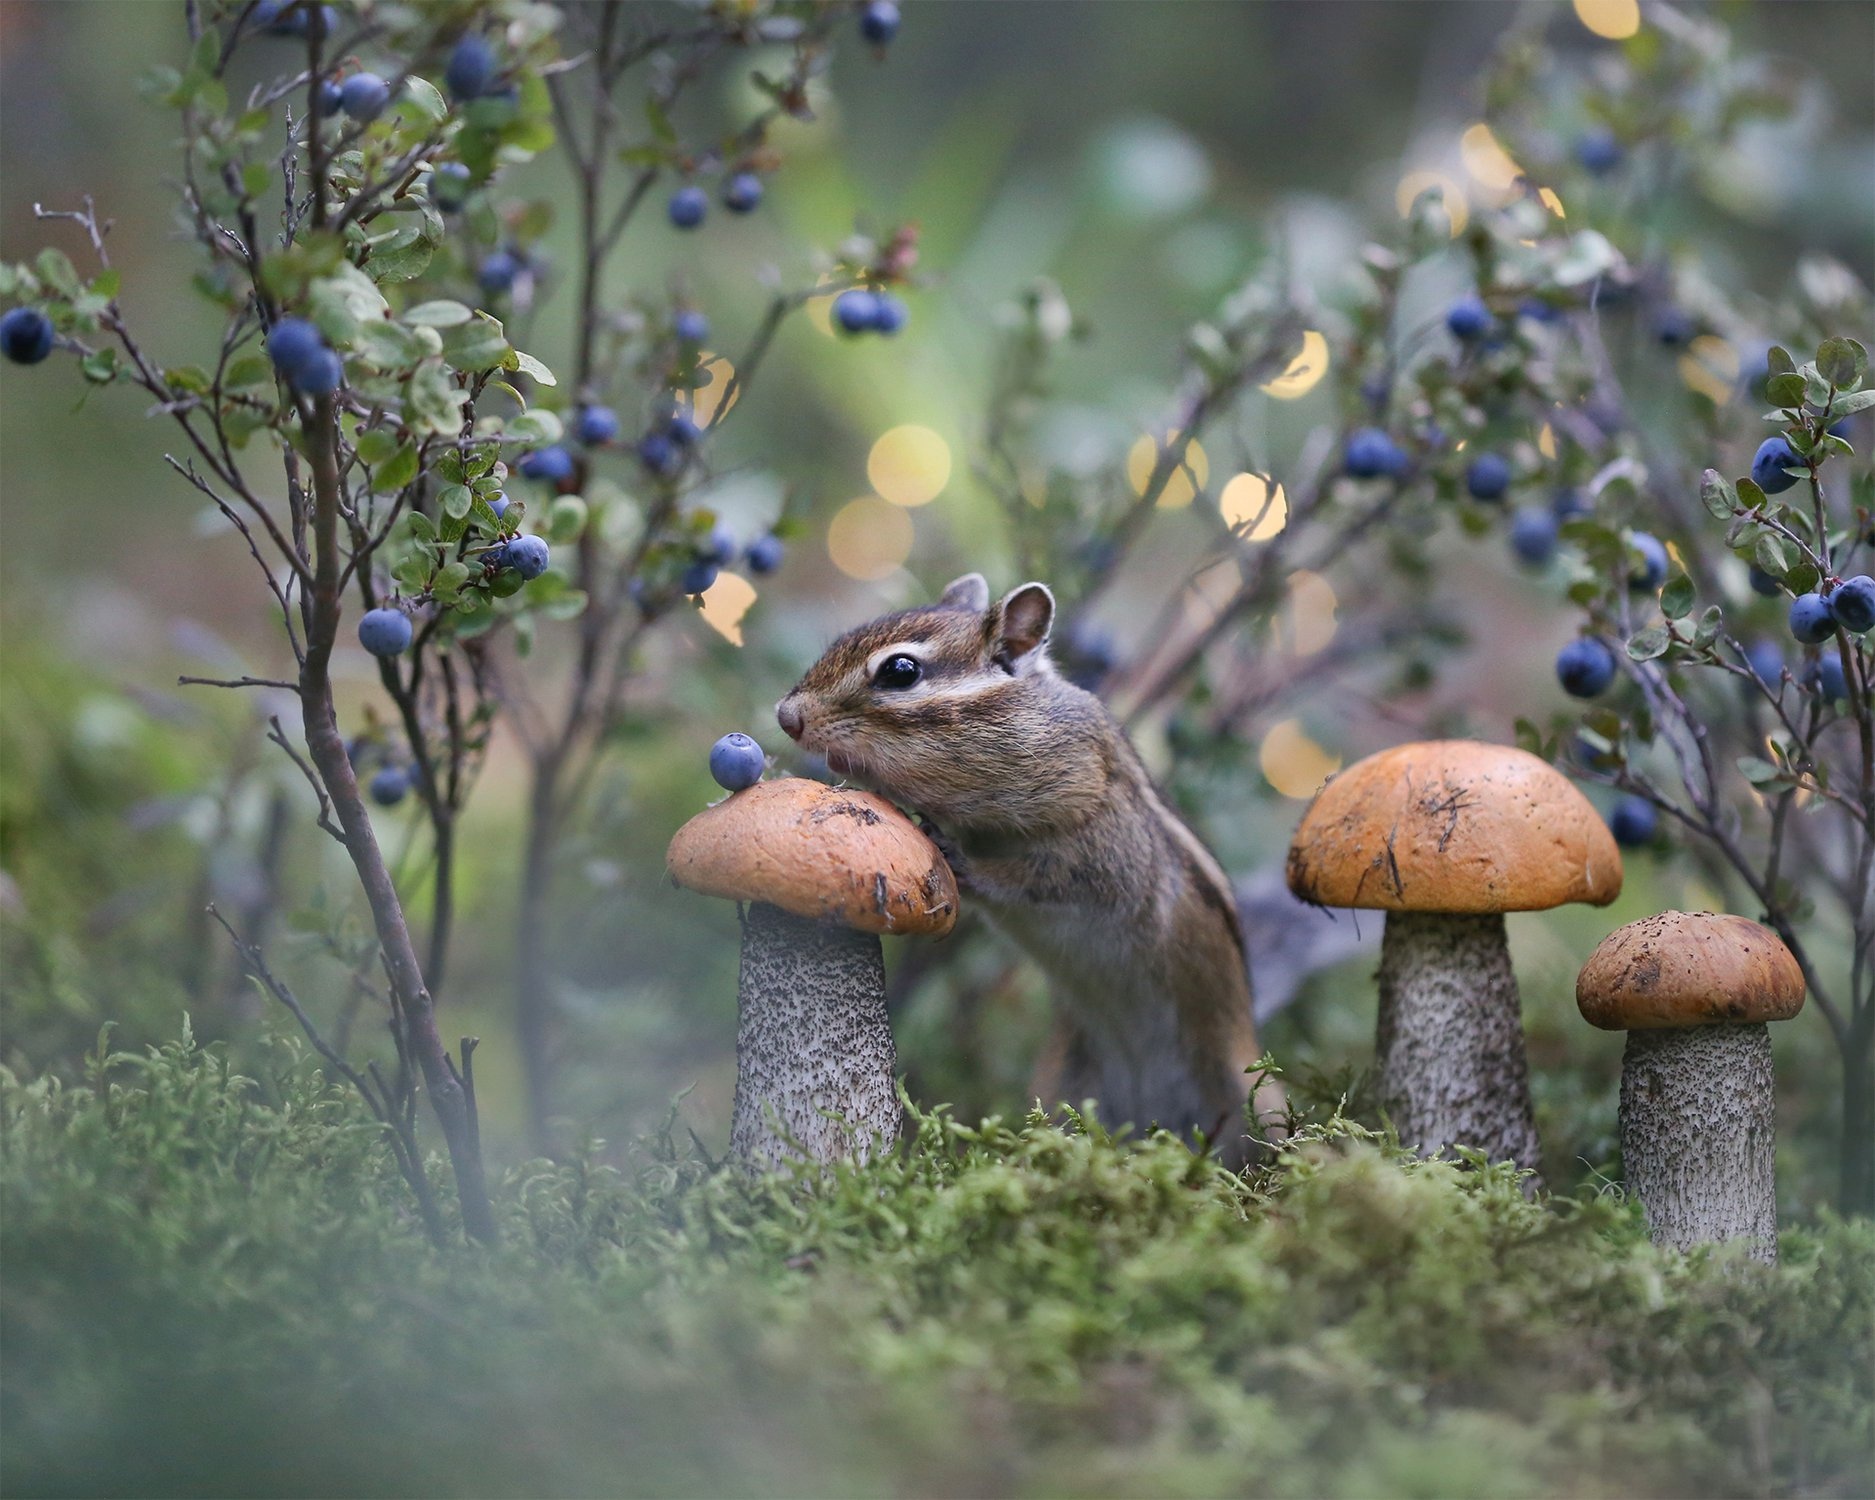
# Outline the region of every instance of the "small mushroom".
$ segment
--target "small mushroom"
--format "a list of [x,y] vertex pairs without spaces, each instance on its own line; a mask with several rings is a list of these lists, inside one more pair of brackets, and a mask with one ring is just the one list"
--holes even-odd
[[677,832],[666,855],[669,873],[679,886],[748,904],[742,915],[737,1082],[730,1135],[733,1154],[758,1165],[778,1165],[799,1155],[816,1162],[868,1159],[875,1141],[895,1141],[902,1120],[895,1082],[895,1052],[887,1018],[880,934],[943,936],[955,923],[959,899],[952,872],[931,840],[891,804],[863,791],[836,789],[802,778],[759,783],[696,815]]
[[1380,963],[1376,1063],[1380,1100],[1407,1145],[1424,1153],[1461,1143],[1534,1170],[1539,1162],[1518,993],[1505,939],[1504,912],[1548,909],[1575,900],[1604,906],[1620,893],[1622,858],[1604,822],[1574,785],[1544,761],[1522,750],[1469,740],[1408,744],[1368,757],[1329,780],[1306,811],[1290,848],[1287,875],[1294,894],[1319,905],[1387,911]]
[[1576,994],[1581,1015],[1598,1028],[1628,1031],[1623,1061],[1619,1120],[1626,1183],[1642,1204],[1654,1242],[1673,1249],[1743,1238],[1756,1260],[1777,1259],[1774,1168],[1775,1114],[1772,1059],[1767,1022],[1789,1019],[1802,1008],[1806,982],[1794,957],[1774,932],[1735,914],[1667,912],[1618,928],[1601,943],[1579,974]]

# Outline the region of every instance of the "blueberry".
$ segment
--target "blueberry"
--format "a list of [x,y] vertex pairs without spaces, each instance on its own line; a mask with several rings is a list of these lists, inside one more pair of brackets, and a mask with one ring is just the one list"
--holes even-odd
[[750,571],[758,576],[770,574],[778,570],[785,557],[785,544],[773,534],[767,534],[752,543],[746,553],[746,562]]
[[1465,341],[1481,338],[1492,328],[1493,320],[1489,310],[1477,295],[1467,295],[1452,305],[1446,316],[1446,325],[1455,337]]
[[587,404],[580,407],[575,415],[574,430],[577,441],[587,446],[603,446],[617,438],[620,424],[616,413],[605,405]]
[[291,383],[297,374],[308,367],[327,348],[323,336],[313,324],[303,319],[289,317],[278,320],[267,335],[267,351],[276,371]]
[[683,230],[695,229],[704,222],[708,208],[708,198],[702,188],[695,185],[687,185],[677,190],[668,201],[667,210],[670,222],[676,227]]
[[1754,565],[1749,566],[1748,573],[1749,584],[1753,592],[1763,597],[1779,597],[1783,592],[1783,587],[1780,579]]
[[528,479],[556,484],[569,480],[574,473],[575,463],[571,454],[562,446],[554,445],[527,453],[519,459],[518,467],[521,474]]
[[410,788],[409,772],[401,766],[385,766],[375,773],[369,784],[369,793],[373,801],[382,806],[394,806],[403,800]]
[[1839,651],[1822,652],[1806,676],[1806,682],[1824,698],[1833,701],[1845,699],[1847,695],[1847,684],[1843,661]]
[[505,492],[499,492],[488,501],[490,508],[498,519],[504,516],[510,502]]
[[1774,641],[1759,638],[1745,649],[1746,663],[1753,674],[1768,686],[1775,689],[1781,682],[1785,666],[1783,653]]
[[1518,306],[1517,312],[1519,317],[1545,324],[1561,321],[1565,310],[1543,299],[1531,297],[1523,299]]
[[850,334],[857,334],[871,330],[876,324],[878,312],[878,299],[872,292],[861,289],[853,289],[842,293],[836,298],[833,310],[834,320],[842,330]]
[[899,30],[901,19],[898,5],[891,0],[867,0],[860,10],[859,27],[863,39],[876,46],[885,46],[891,42]]
[[439,208],[452,212],[458,210],[466,203],[472,188],[472,173],[465,164],[445,161],[434,168],[430,184],[430,196]]
[[1582,637],[1568,643],[1558,654],[1555,666],[1557,677],[1566,692],[1578,698],[1592,698],[1607,690],[1614,680],[1617,668],[1614,654],[1605,643],[1593,637]]
[[745,733],[734,732],[721,737],[712,747],[709,757],[710,773],[719,785],[731,792],[737,792],[753,785],[761,779],[765,766],[765,756],[758,743]]
[[1850,418],[1845,417],[1832,425],[1827,430],[1827,434],[1848,441],[1851,422]]
[[532,535],[516,537],[504,545],[504,565],[510,567],[524,579],[532,580],[539,577],[547,570],[549,563],[549,547],[544,539]]
[[408,648],[412,641],[413,631],[410,619],[400,609],[381,607],[367,612],[361,617],[358,628],[358,638],[364,649],[377,656],[388,657],[400,654]]
[[9,361],[22,364],[33,364],[44,361],[54,344],[54,331],[50,320],[38,309],[19,307],[8,311],[0,320],[0,350]]
[[1613,131],[1602,125],[1587,130],[1577,137],[1575,144],[1575,154],[1581,165],[1593,175],[1604,175],[1621,165],[1624,155],[1623,147]]
[[1764,387],[1770,375],[1769,360],[1770,341],[1756,340],[1741,345],[1738,390],[1741,397],[1753,401],[1768,400]]
[[1835,624],[1829,603],[1819,594],[1812,592],[1795,597],[1790,606],[1788,616],[1789,629],[1797,640],[1806,644],[1817,644],[1829,638],[1834,632]]
[[725,185],[723,195],[724,206],[733,213],[744,214],[754,211],[761,203],[764,193],[764,185],[761,178],[753,172],[740,172],[731,177]]
[[1630,546],[1640,555],[1641,565],[1629,574],[1629,587],[1636,592],[1657,590],[1665,583],[1669,569],[1669,556],[1663,543],[1651,534],[1643,532],[1630,532],[1628,539]]
[[1400,474],[1406,467],[1406,455],[1386,432],[1377,428],[1364,428],[1352,433],[1347,444],[1344,460],[1345,471],[1352,477],[1363,478]]
[[520,257],[508,250],[496,250],[484,258],[477,269],[478,284],[484,292],[493,295],[508,292],[525,267]]
[[1655,311],[1652,326],[1656,341],[1668,347],[1678,347],[1689,343],[1697,332],[1697,325],[1689,314],[1675,304],[1665,304]]
[[256,0],[251,19],[270,35],[283,37],[304,36],[310,27],[306,6],[294,4],[294,0]]
[[1545,567],[1554,557],[1559,541],[1559,522],[1549,508],[1525,507],[1516,512],[1510,531],[1511,547],[1520,561],[1533,568]]
[[342,112],[344,107],[343,91],[339,84],[329,79],[324,79],[317,84],[316,90],[320,111],[323,116],[330,118]]
[[872,329],[885,336],[893,336],[902,330],[908,321],[908,311],[903,301],[891,293],[881,292],[876,295]]
[[445,85],[457,100],[467,100],[479,97],[487,92],[497,71],[497,60],[491,45],[477,33],[463,35],[452,50],[445,72]]
[[1579,730],[1574,739],[1571,752],[1574,760],[1584,768],[1600,772],[1612,771],[1620,765],[1622,760],[1622,753],[1615,747],[1603,748],[1590,740]]
[[682,593],[689,595],[698,595],[707,591],[716,581],[720,571],[719,565],[713,561],[699,559],[688,566],[681,577],[679,586]]
[[666,426],[666,432],[670,441],[678,446],[687,448],[695,444],[703,435],[703,430],[688,412],[678,411],[671,416]]
[[1782,435],[1766,439],[1759,447],[1753,460],[1751,477],[1766,494],[1780,493],[1793,487],[1798,481],[1798,476],[1785,472],[1788,467],[1800,466],[1801,461]]
[[1493,502],[1501,500],[1509,488],[1512,476],[1509,463],[1500,455],[1488,452],[1480,454],[1471,461],[1466,470],[1466,487],[1471,496],[1482,501]]
[[343,382],[343,362],[333,350],[322,350],[294,375],[288,377],[288,384],[300,394],[312,396],[327,395],[337,390]]
[[1592,513],[1592,506],[1578,489],[1566,488],[1556,492],[1551,501],[1551,511],[1559,523]]
[[1644,847],[1653,841],[1658,827],[1658,813],[1654,804],[1639,796],[1627,795],[1618,800],[1609,813],[1608,824],[1616,842],[1624,848]]
[[371,741],[363,735],[348,739],[344,746],[348,764],[355,770],[371,748]]
[[681,468],[683,460],[681,452],[670,436],[662,432],[653,432],[643,435],[637,446],[637,455],[641,464],[651,473],[661,476],[668,476]]
[[737,543],[733,534],[726,525],[719,522],[698,546],[698,556],[702,560],[724,565],[733,560],[738,550]]
[[353,119],[362,122],[375,121],[390,100],[390,86],[384,79],[371,72],[359,72],[345,79],[340,86],[341,105],[345,113]]
[[1828,597],[1834,622],[1852,633],[1865,633],[1875,626],[1875,579],[1867,575],[1857,575],[1841,583]]
[[498,573],[512,566],[508,543],[504,541],[491,547],[480,556],[484,566]]
[[710,332],[710,322],[706,315],[696,310],[686,309],[675,313],[672,322],[673,333],[680,342],[689,345],[701,345],[707,342]]

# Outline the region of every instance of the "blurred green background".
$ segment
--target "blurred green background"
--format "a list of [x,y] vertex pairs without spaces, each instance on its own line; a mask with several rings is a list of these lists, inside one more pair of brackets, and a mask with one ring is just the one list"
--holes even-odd
[[[673,829],[712,796],[703,754],[716,735],[740,727],[781,751],[770,706],[837,630],[980,568],[999,589],[1017,583],[1003,513],[971,476],[990,386],[996,310],[1040,275],[1054,279],[1092,335],[1070,363],[1047,438],[1070,465],[1110,465],[1164,416],[1184,328],[1271,256],[1325,302],[1366,235],[1394,223],[1401,177],[1429,169],[1466,184],[1458,138],[1478,114],[1475,83],[1503,30],[1533,14],[1512,3],[912,3],[888,61],[845,49],[818,122],[776,136],[785,160],[762,214],[681,237],[652,215],[634,229],[614,294],[683,291],[711,315],[715,346],[732,355],[754,330],[770,265],[789,286],[813,280],[803,247],[916,221],[927,283],[899,340],[838,344],[810,319],[792,323],[720,439],[718,505],[747,539],[787,506],[799,526],[788,562],[742,619],[740,647],[698,617],[663,632],[559,875],[553,914],[564,1136],[640,1130],[684,1089],[683,1118],[713,1147],[725,1138],[733,1073],[735,922],[729,910],[668,888],[661,851]],[[279,670],[284,654],[246,552],[160,459],[170,434],[122,389],[82,398],[73,380],[0,367],[1,846],[8,1054],[40,1066],[70,1055],[106,1019],[133,1041],[168,1036],[184,1007],[207,1036],[281,1025],[243,985],[200,912],[205,899],[271,913],[268,951],[328,1020],[348,1004],[322,913],[355,907],[348,872],[310,822],[304,788],[259,738],[267,704],[173,685],[180,671]],[[140,70],[185,52],[180,6],[127,0],[56,4],[0,3],[0,256],[23,260],[49,240],[84,262],[74,235],[31,216],[90,192],[109,217],[129,315],[166,364],[201,360],[217,319],[185,290],[195,261],[173,218],[174,122],[138,96]],[[1781,286],[1798,253],[1824,253],[1875,280],[1875,6],[1819,3],[1689,8],[1809,75],[1791,119],[1760,129],[1723,178],[1662,204],[1657,226],[1745,285]],[[1513,720],[1563,706],[1547,665],[1571,621],[1525,607],[1529,588],[1494,544],[1458,542],[1431,586],[1457,627],[1491,642],[1489,655],[1461,654],[1435,689],[1389,705],[1376,688],[1272,707],[1257,731],[1294,720],[1343,761],[1436,724],[1508,740]],[[1712,901],[1694,878],[1640,856],[1617,908],[1511,919],[1544,1123],[1565,1175],[1609,1160],[1619,1039],[1586,1033],[1569,999],[1575,967],[1609,927],[1661,906]],[[524,786],[514,747],[498,744],[463,829],[462,907],[445,1030],[485,1037],[477,1061],[488,1140],[498,1157],[523,1151],[507,954]],[[1016,1110],[1044,1007],[1032,977],[1003,981],[1009,950],[976,934],[899,1015],[900,1050],[919,1096],[974,1110]],[[942,493],[910,512],[909,553],[853,578],[829,555],[829,525],[871,486],[867,461],[879,436],[904,423],[931,429],[950,461]],[[1232,766],[1177,769],[1179,801],[1235,874],[1276,862],[1303,802],[1269,784],[1249,740]],[[1361,959],[1321,977],[1265,1037],[1288,1065],[1352,1077],[1371,1047],[1372,989]],[[1190,512],[1162,519],[1162,561],[1104,604],[1100,622],[1135,645],[1203,534]],[[1300,402],[1259,404],[1244,447],[1279,457],[1335,412],[1327,382]],[[516,340],[557,366],[570,351],[568,286],[551,274]],[[1813,1016],[1780,1035],[1792,1093],[1836,1067]],[[1562,55],[1590,68],[1601,44],[1560,4],[1536,9]],[[568,206],[566,173],[551,153],[504,186]],[[376,676],[355,651],[342,662],[348,712],[365,713]],[[699,119],[746,110],[747,85],[733,81],[695,104]],[[563,641],[547,641],[524,670],[550,690]],[[1173,770],[1163,723],[1143,736],[1155,771]],[[572,221],[564,211],[544,243],[566,266]],[[1831,1117],[1797,1109],[1798,1148]],[[959,1010],[973,997],[973,1042],[961,1048]],[[395,851],[414,812],[381,823]],[[1335,579],[1350,611],[1366,579]]]

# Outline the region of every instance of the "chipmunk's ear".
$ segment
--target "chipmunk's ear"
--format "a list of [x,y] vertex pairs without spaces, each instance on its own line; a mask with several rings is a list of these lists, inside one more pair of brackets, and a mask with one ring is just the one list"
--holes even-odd
[[987,610],[990,602],[989,586],[981,573],[970,573],[956,579],[946,586],[939,600],[939,607],[965,609],[977,614]]
[[1046,659],[1041,652],[1047,641],[1054,617],[1055,603],[1051,592],[1043,583],[1033,582],[1022,585],[1004,598],[994,612],[996,635],[993,658],[1012,671],[1042,664]]

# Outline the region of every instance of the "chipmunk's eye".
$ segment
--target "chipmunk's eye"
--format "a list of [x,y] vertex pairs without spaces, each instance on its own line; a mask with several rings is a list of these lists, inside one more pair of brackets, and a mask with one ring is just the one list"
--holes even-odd
[[896,655],[886,659],[875,671],[874,684],[881,688],[897,690],[907,689],[916,684],[922,677],[922,667],[916,659],[908,655]]

